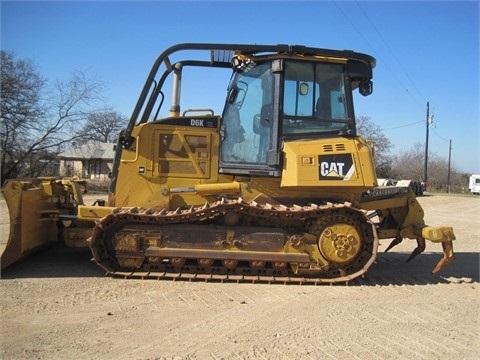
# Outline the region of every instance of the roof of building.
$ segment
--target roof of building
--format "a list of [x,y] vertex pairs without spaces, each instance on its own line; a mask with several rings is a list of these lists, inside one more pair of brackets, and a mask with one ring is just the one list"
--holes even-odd
[[114,151],[113,149],[115,144],[111,143],[94,142],[90,143],[84,144],[64,152],[63,152],[58,155],[59,158],[72,159],[104,159],[106,160],[114,158]]

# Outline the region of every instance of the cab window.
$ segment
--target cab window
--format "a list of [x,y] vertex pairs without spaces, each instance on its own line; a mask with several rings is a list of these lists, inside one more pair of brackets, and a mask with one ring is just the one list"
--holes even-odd
[[283,94],[284,106],[283,134],[331,132],[346,129],[348,125],[348,118],[346,106],[343,65],[339,64],[319,63],[286,62],[285,66]]

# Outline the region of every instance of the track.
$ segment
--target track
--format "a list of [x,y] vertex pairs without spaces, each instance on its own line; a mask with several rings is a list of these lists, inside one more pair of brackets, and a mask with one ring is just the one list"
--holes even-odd
[[[182,210],[178,209],[173,211],[132,208],[128,209],[119,209],[98,222],[90,240],[90,246],[96,262],[111,276],[130,278],[146,278],[196,281],[312,284],[348,282],[364,274],[374,261],[377,253],[378,241],[374,227],[362,211],[352,208],[349,203],[339,204],[327,203],[322,205],[290,206],[248,203],[241,199],[229,200],[223,199],[215,203]],[[326,245],[321,249],[317,242],[322,236]]]

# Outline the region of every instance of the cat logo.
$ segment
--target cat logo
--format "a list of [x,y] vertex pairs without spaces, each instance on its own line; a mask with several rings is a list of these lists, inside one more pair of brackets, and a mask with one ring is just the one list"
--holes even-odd
[[340,154],[338,155],[319,155],[318,159],[319,167],[319,180],[349,180],[355,172],[355,168],[351,154]]

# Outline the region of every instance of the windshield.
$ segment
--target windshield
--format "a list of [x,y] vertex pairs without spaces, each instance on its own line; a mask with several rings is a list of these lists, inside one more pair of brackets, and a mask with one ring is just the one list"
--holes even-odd
[[223,162],[236,163],[267,164],[267,152],[270,147],[273,116],[273,78],[270,63],[263,63],[236,74],[229,88],[229,94],[223,115],[222,130],[223,136],[221,158]]
[[291,62],[285,62],[284,85],[284,106],[283,135],[329,132],[340,132],[348,130],[348,117],[345,94],[343,65],[339,64],[323,63]]

